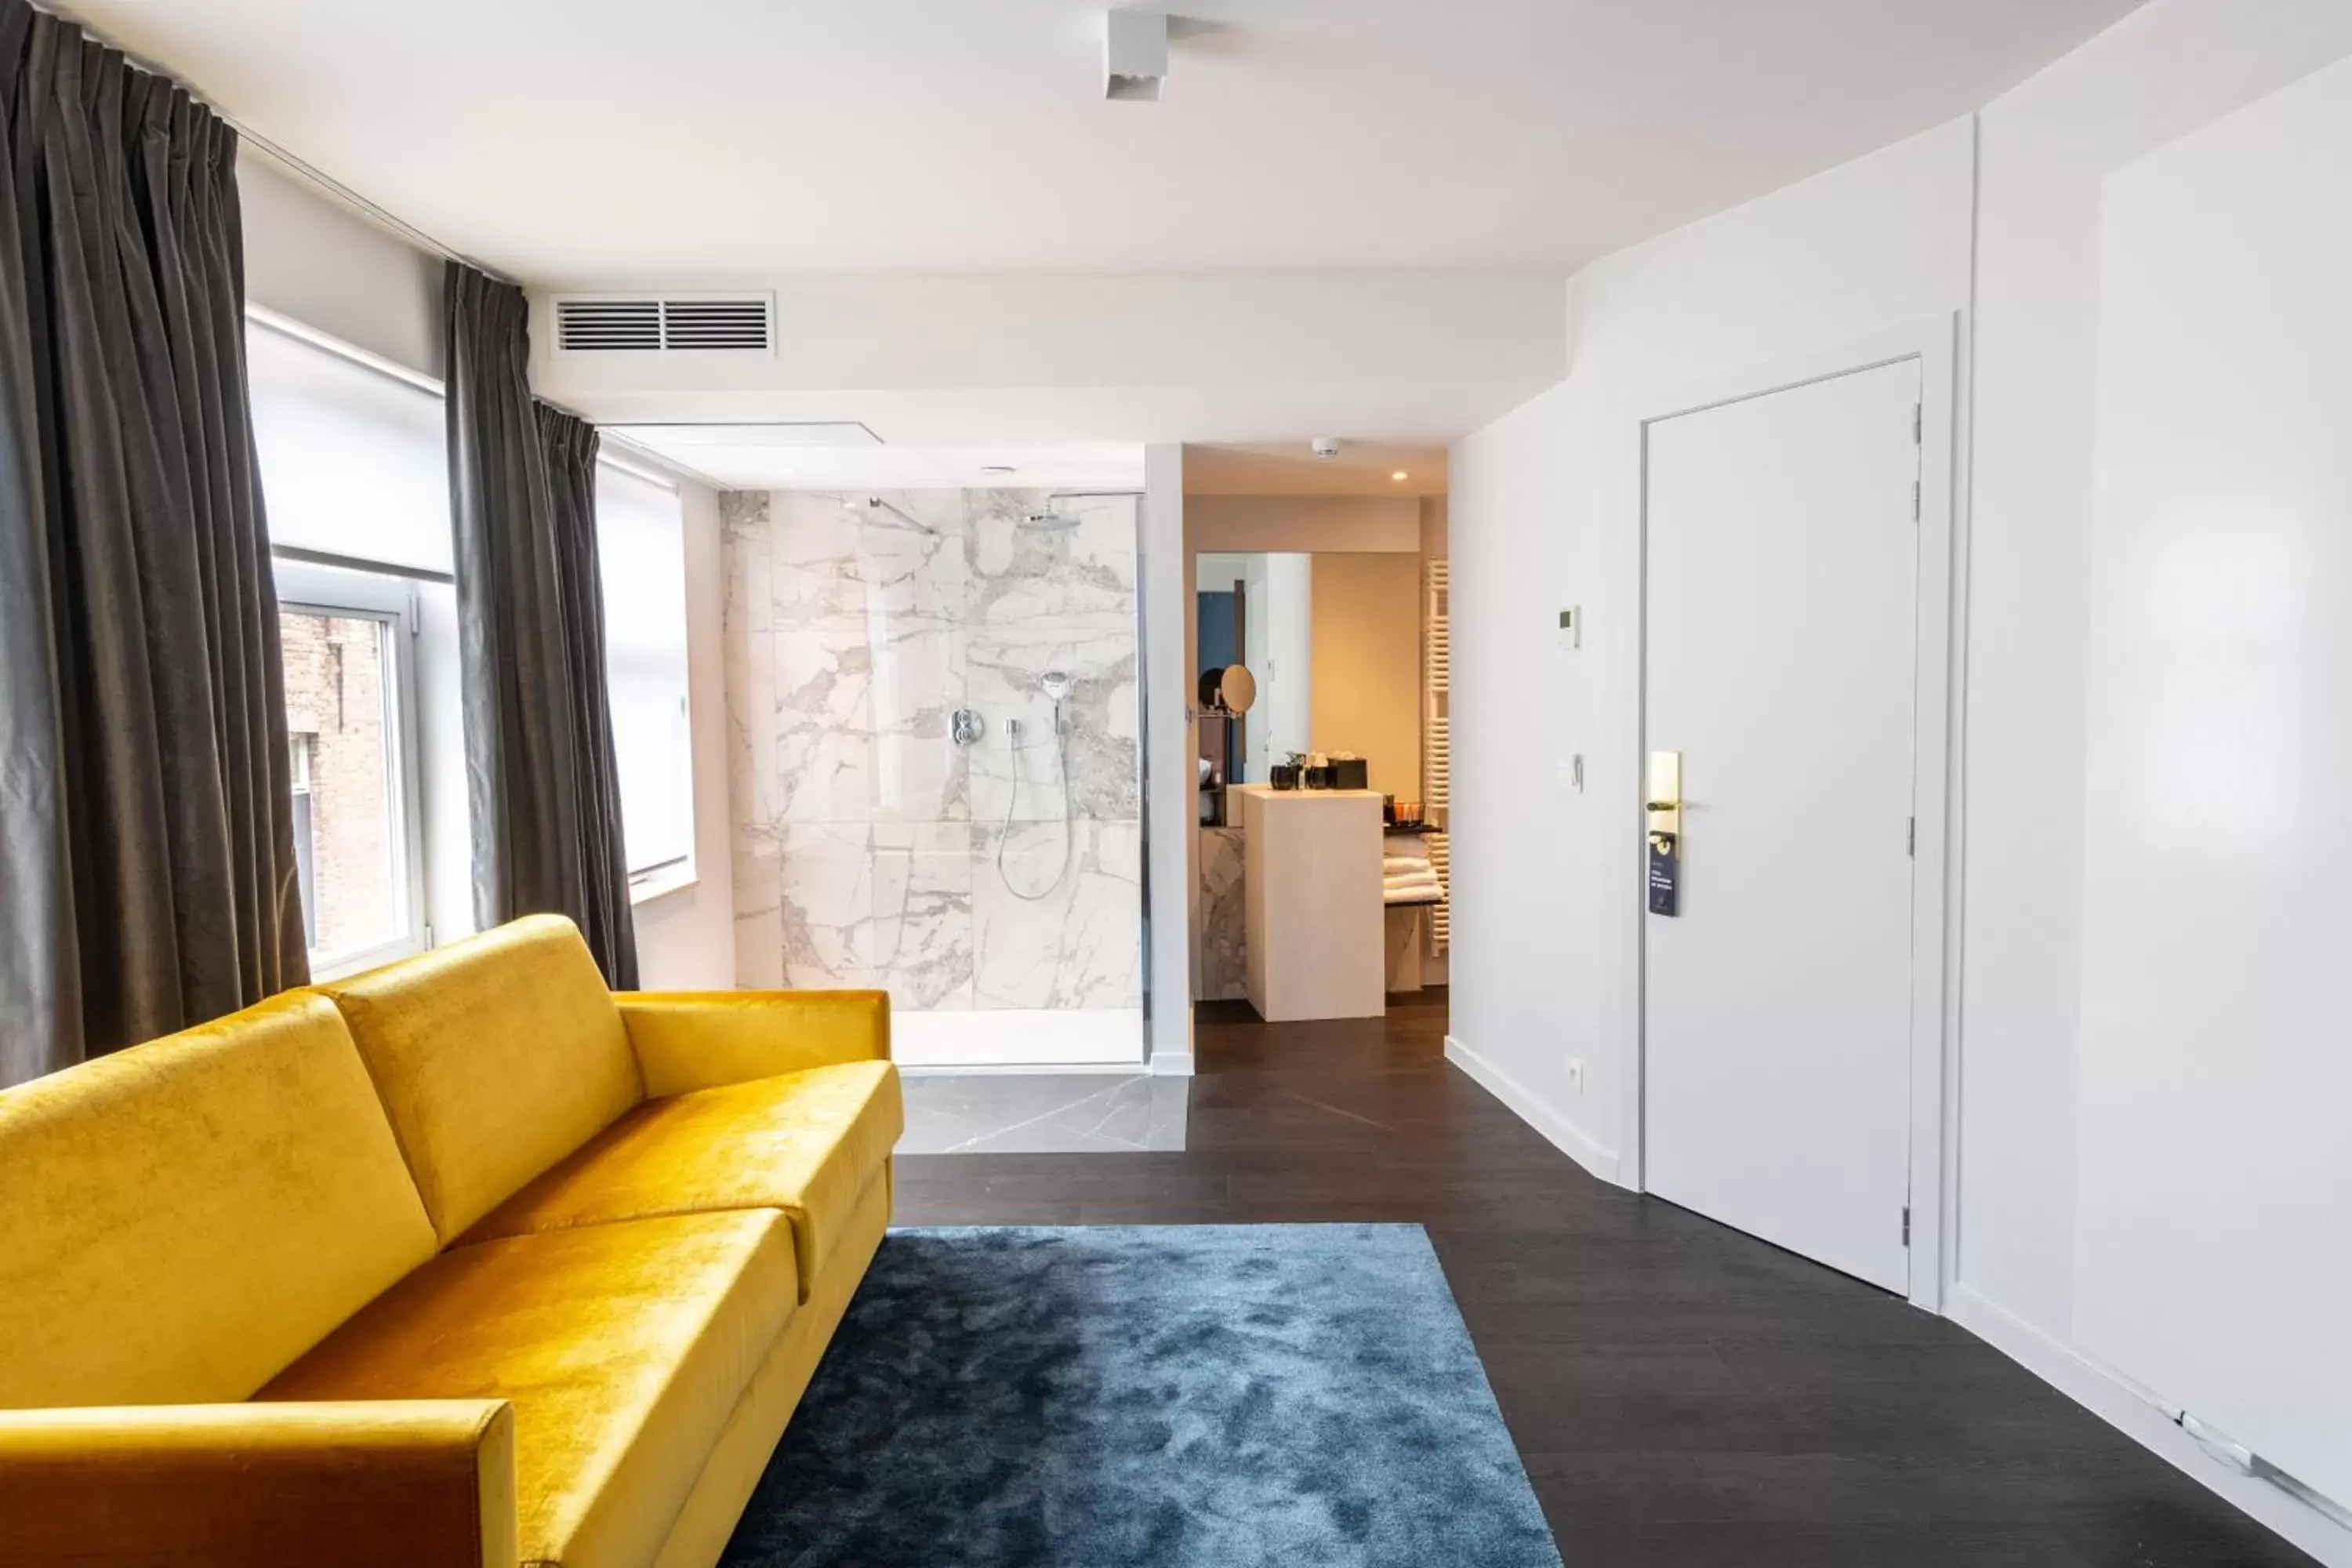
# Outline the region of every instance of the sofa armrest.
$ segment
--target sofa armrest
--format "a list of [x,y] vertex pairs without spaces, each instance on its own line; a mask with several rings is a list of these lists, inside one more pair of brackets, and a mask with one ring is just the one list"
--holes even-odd
[[658,1098],[832,1065],[890,1058],[889,996],[881,990],[838,991],[735,991],[681,993],[619,993],[614,996],[641,1069],[647,1096]]
[[142,1568],[515,1568],[519,1559],[513,1414],[506,1402],[479,1400],[84,1407],[0,1411],[0,1565],[135,1563]]

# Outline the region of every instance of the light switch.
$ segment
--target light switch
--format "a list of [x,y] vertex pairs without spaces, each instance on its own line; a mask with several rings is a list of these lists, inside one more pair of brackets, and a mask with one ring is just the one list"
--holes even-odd
[[1580,607],[1570,607],[1559,610],[1558,619],[1558,633],[1562,651],[1574,651],[1580,647],[1582,621]]

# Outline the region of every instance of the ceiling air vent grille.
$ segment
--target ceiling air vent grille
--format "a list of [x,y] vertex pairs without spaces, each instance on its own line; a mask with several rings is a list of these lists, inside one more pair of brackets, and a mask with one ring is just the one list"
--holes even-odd
[[768,350],[771,346],[769,304],[765,299],[703,299],[667,300],[663,307],[664,346],[670,350]]
[[558,352],[772,352],[772,300],[764,296],[689,296],[672,298],[567,297],[555,300]]
[[641,300],[560,300],[556,304],[558,345],[565,352],[614,351],[658,351],[662,346],[661,307],[659,301]]

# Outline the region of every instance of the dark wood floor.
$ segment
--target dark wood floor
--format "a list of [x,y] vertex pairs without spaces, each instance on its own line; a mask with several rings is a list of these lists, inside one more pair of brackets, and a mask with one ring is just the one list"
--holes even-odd
[[1265,1026],[1242,1009],[1202,1025],[1186,1153],[908,1156],[899,1162],[898,1223],[1205,1223],[1339,1220],[1421,1222],[1429,1231],[1570,1568],[2287,1568],[2308,1560],[1967,1332],[1882,1293],[1657,1200],[1637,1197],[1591,1179],[1442,1058],[1443,1002],[1395,1008],[1386,1021]]

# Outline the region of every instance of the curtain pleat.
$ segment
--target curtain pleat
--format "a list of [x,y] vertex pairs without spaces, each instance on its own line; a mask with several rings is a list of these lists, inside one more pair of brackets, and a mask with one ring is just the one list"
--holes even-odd
[[634,990],[636,966],[604,671],[594,531],[594,430],[533,400],[528,386],[528,309],[520,289],[452,261],[446,285],[448,430],[476,916],[485,928],[530,912],[563,913],[579,925],[610,984]]
[[541,403],[536,408],[541,443],[548,458],[559,582],[570,635],[565,638],[573,689],[580,697],[573,744],[580,783],[581,837],[584,848],[585,900],[581,923],[593,952],[614,956],[606,972],[617,988],[633,989],[638,984],[614,740],[609,699],[595,493],[599,434],[589,423]]
[[13,1082],[226,1013],[307,978],[293,844],[277,609],[254,453],[242,342],[244,288],[233,132],[184,91],[21,0],[0,3],[0,1078]]

